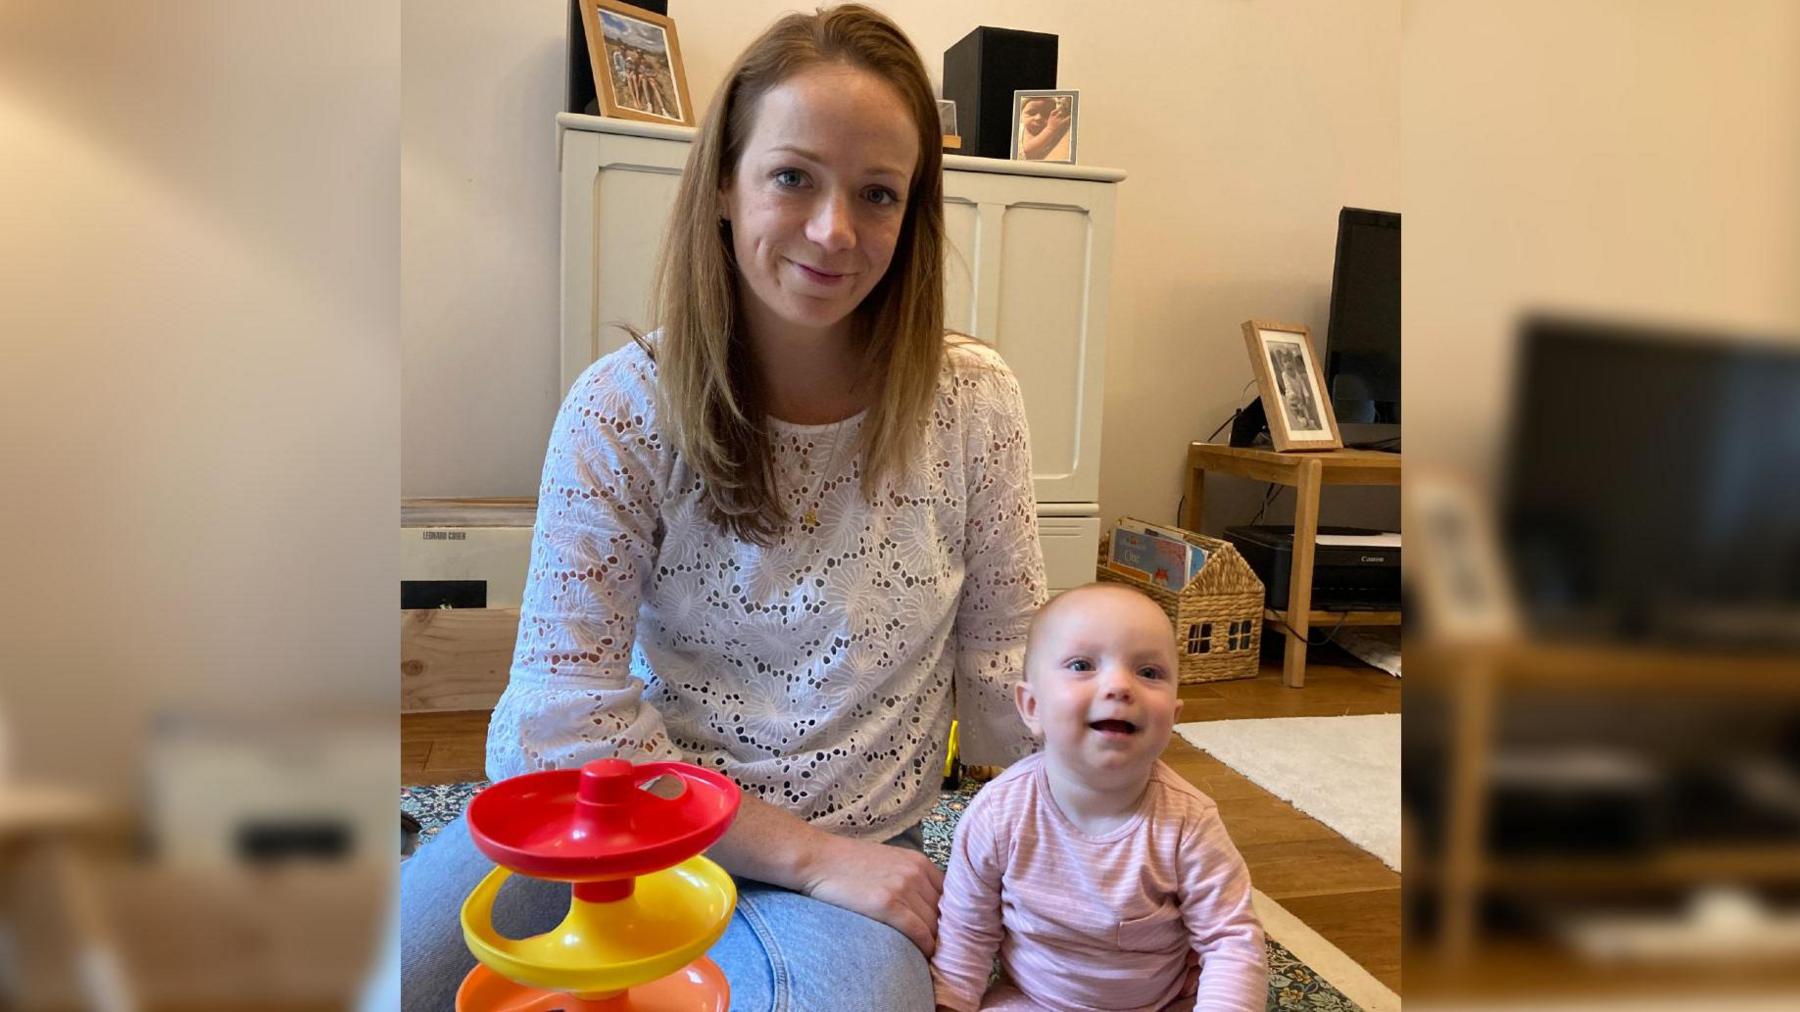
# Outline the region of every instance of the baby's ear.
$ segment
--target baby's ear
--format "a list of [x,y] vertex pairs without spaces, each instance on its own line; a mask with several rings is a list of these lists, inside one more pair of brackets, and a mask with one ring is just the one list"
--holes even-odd
[[1034,737],[1042,738],[1043,731],[1037,715],[1037,700],[1028,682],[1021,680],[1015,684],[1014,702],[1022,720]]

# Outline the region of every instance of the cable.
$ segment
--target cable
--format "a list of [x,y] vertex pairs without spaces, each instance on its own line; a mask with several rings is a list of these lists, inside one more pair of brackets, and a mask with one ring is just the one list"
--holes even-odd
[[[1310,638],[1310,629],[1308,636],[1304,638],[1308,647],[1323,646],[1331,644],[1344,626],[1349,616],[1350,612],[1341,612],[1338,620],[1324,640],[1315,641]],[[1293,636],[1297,633],[1287,622],[1278,620],[1269,620],[1270,624],[1278,626],[1282,632],[1289,636]]]
[[1259,508],[1250,522],[1251,526],[1260,523],[1267,511],[1286,486],[1270,483],[1269,484]]
[[1241,413],[1242,408],[1236,409],[1209,434],[1203,442],[1211,442],[1228,426],[1234,423]]
[[1202,442],[1210,442],[1218,436],[1225,428],[1233,423],[1248,405],[1242,403],[1245,395],[1257,382],[1254,377],[1244,385],[1236,399],[1241,405],[1233,410]]
[[[1211,443],[1223,431],[1234,423],[1248,405],[1244,405],[1234,409],[1202,442]],[[1185,492],[1179,499],[1176,507],[1174,524],[1179,527],[1183,510],[1185,506]],[[1237,400],[1241,402],[1244,396],[1257,381],[1254,377],[1240,390]]]

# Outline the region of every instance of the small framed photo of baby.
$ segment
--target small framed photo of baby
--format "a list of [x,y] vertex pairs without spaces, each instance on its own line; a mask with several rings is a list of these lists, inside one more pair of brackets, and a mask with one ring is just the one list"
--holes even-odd
[[695,118],[675,26],[670,19],[616,0],[579,0],[602,115],[649,122],[693,126]]
[[1068,90],[1019,90],[1014,92],[1014,108],[1011,153],[1011,159],[1065,163],[1075,163],[1077,155],[1077,125],[1079,92]]
[[1307,326],[1251,320],[1241,324],[1276,451],[1336,449],[1343,446],[1330,402],[1324,394],[1325,387]]

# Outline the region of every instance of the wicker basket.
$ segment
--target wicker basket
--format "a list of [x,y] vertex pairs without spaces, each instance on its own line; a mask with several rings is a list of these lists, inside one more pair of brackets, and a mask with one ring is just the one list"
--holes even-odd
[[1136,588],[1161,605],[1170,618],[1177,635],[1178,683],[1187,684],[1256,677],[1259,670],[1265,594],[1263,585],[1231,543],[1186,531],[1182,532],[1191,542],[1207,549],[1208,557],[1203,569],[1178,593],[1108,568],[1109,536],[1101,539],[1097,572],[1099,581],[1120,583]]

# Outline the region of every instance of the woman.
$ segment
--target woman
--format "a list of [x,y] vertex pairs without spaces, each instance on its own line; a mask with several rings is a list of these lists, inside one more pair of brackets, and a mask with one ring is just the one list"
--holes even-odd
[[[935,100],[919,57],[896,26],[870,9],[853,5],[781,19],[740,57],[706,115],[689,157],[657,280],[659,331],[595,363],[571,388],[550,438],[511,682],[490,723],[487,766],[493,779],[610,756],[681,759],[723,771],[746,789],[737,822],[709,853],[739,880],[738,914],[711,955],[731,980],[735,1008],[932,1008],[929,969],[941,876],[919,850],[918,823],[935,801],[955,691],[969,760],[1003,764],[1032,747],[1010,701],[1029,617],[1044,597],[1023,407],[1016,382],[992,351],[943,337],[941,160]],[[487,869],[459,820],[403,866],[407,1008],[442,1008],[471,961],[457,936],[456,904]],[[566,888],[514,889],[508,935],[547,930],[567,906]]]

